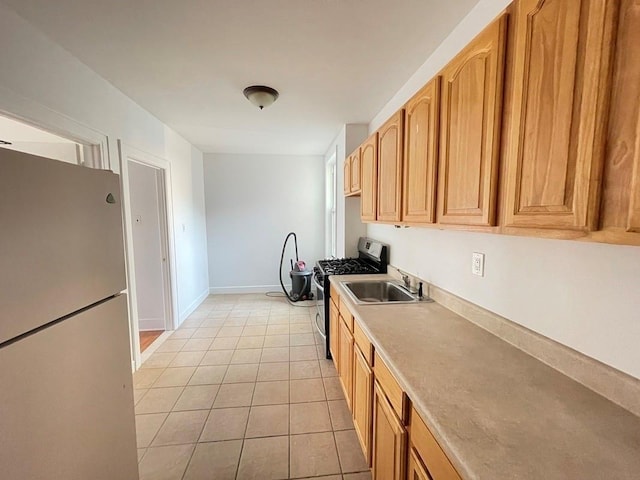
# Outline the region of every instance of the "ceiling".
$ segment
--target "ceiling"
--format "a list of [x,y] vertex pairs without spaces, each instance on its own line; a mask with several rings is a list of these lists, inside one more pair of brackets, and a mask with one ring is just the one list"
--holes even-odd
[[[279,154],[324,154],[344,123],[368,123],[403,85],[478,0],[80,0],[0,0],[204,152]],[[242,89],[253,84],[269,85],[281,93],[276,104],[261,111],[244,99]]]

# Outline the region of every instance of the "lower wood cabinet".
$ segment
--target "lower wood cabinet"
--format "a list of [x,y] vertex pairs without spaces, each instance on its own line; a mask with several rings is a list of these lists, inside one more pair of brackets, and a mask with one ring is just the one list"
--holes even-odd
[[[418,413],[412,407],[410,417],[410,433],[409,437],[411,448],[411,452],[409,460],[409,479],[419,479],[426,478],[432,480],[462,480],[447,457]],[[411,468],[412,456],[417,473],[411,473]]]
[[419,457],[414,449],[410,448],[409,454],[408,465],[408,469],[407,476],[408,480],[433,480],[426,469],[423,465]]
[[372,409],[373,372],[364,356],[356,344],[354,348],[353,375],[353,387],[352,408],[354,424],[356,433],[360,441],[365,457],[369,466],[371,466],[371,443]]
[[337,370],[339,371],[339,351],[338,347],[339,331],[339,313],[338,308],[332,300],[330,303],[330,323],[329,328],[330,352]]
[[462,480],[423,420],[412,406],[409,398],[390,368],[378,353],[362,326],[361,321],[352,314],[351,307],[332,287],[332,299],[330,303],[330,348],[353,420],[355,430],[374,480]]
[[346,400],[349,407],[352,411],[353,365],[353,359],[354,339],[346,324],[341,318],[339,325],[339,345],[338,347],[339,351],[338,355],[339,359],[338,366],[339,378],[344,391]]
[[374,380],[373,409],[373,428],[372,471],[374,480],[403,480],[405,473],[407,438],[407,432],[402,423],[397,417],[379,384]]

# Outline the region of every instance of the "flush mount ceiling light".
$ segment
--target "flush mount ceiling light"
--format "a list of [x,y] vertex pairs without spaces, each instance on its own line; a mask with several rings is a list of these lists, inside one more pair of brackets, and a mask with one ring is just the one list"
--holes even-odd
[[262,110],[265,107],[267,107],[274,103],[279,96],[279,93],[271,87],[258,85],[254,86],[250,86],[244,89],[243,93],[248,100]]

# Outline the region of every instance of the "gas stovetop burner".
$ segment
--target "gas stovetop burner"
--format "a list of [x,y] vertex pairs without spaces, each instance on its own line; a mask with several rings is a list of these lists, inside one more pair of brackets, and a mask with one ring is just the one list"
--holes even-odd
[[320,260],[318,263],[320,267],[325,275],[363,274],[374,273],[379,273],[379,268],[376,268],[365,261],[357,258],[344,258],[342,259],[336,259]]

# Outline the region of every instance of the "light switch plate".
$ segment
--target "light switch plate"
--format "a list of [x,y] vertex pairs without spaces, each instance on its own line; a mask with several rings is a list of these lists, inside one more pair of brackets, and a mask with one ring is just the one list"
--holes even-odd
[[472,257],[472,274],[480,276],[484,276],[484,262],[485,256],[483,253],[473,252]]

